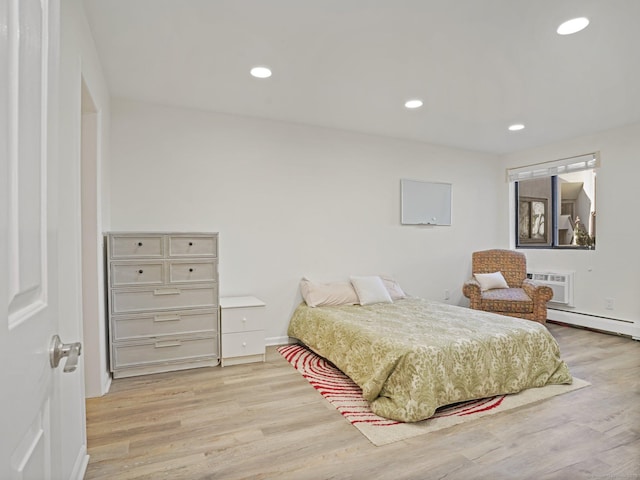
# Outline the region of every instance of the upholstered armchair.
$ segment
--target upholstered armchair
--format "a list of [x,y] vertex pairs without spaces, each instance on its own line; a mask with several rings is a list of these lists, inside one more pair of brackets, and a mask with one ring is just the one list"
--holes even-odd
[[501,271],[508,288],[497,288],[482,290],[481,285],[475,277],[464,283],[463,294],[470,299],[470,308],[536,321],[542,324],[546,323],[547,313],[547,303],[553,296],[553,290],[548,286],[538,284],[526,277],[526,258],[523,253],[510,250],[493,249],[484,251],[474,252],[472,256],[472,274],[488,274]]

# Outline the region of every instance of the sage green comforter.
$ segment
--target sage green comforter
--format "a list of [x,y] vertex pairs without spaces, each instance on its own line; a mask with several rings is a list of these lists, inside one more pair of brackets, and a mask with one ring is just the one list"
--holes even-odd
[[302,303],[295,311],[290,321],[288,335],[299,340],[334,364],[360,386],[374,413],[380,416],[405,422],[419,421],[432,416],[438,407],[462,401],[518,392],[524,389],[552,384],[571,384],[572,379],[567,366],[561,359],[557,342],[542,324],[417,298],[408,298],[389,304],[319,307],[311,308]]

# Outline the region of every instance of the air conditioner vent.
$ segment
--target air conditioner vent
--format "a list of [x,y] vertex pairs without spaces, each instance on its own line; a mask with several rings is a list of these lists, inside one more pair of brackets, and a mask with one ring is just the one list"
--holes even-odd
[[554,274],[556,275],[550,275],[548,280],[554,282],[558,282],[563,283],[567,281],[567,276],[565,275],[560,275]]
[[552,289],[554,294],[553,297],[549,303],[554,304],[570,306],[573,306],[573,272],[562,273],[556,272],[528,272],[527,277],[541,284],[547,285]]

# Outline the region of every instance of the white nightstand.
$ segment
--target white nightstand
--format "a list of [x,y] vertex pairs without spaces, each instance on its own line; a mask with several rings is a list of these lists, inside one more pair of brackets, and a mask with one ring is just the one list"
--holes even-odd
[[221,366],[226,366],[247,363],[265,361],[265,334],[264,325],[266,304],[258,298],[251,296],[244,296],[240,297],[220,297],[221,337]]

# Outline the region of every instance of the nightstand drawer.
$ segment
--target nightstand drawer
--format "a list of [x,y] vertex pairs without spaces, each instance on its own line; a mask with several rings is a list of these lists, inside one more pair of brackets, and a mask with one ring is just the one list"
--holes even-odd
[[171,235],[169,238],[169,243],[168,252],[170,257],[187,256],[208,256],[217,257],[217,236],[201,235]]
[[180,311],[176,312],[168,312],[151,315],[119,316],[114,316],[112,324],[112,341],[133,340],[148,337],[153,337],[215,332],[217,328],[217,311],[200,312],[190,311]]
[[138,258],[145,257],[163,257],[164,253],[164,243],[162,235],[114,235],[110,237],[111,241],[110,250],[111,258],[119,258],[134,257]]
[[238,333],[231,333],[223,334],[222,339],[222,357],[227,358],[261,354],[265,354],[265,343],[264,330],[255,331]]
[[180,283],[213,282],[217,281],[217,270],[215,261],[172,261],[168,263],[169,283]]
[[112,287],[139,285],[152,285],[164,283],[164,264],[161,260],[157,262],[113,262],[111,265],[111,283]]
[[172,310],[190,308],[212,308],[217,306],[217,285],[209,285],[205,286],[194,286],[148,289],[112,290],[111,312],[114,314],[133,313],[158,310]]
[[217,356],[217,344],[215,336],[206,338],[176,339],[169,339],[165,340],[157,339],[148,343],[140,344],[116,344],[113,348],[113,353],[115,362],[114,367],[140,366],[140,365],[164,362],[180,361],[200,358],[205,357],[213,357]]
[[246,308],[227,308],[223,309],[221,330],[224,333],[242,332],[256,330],[264,330],[265,311],[265,307],[248,307]]

